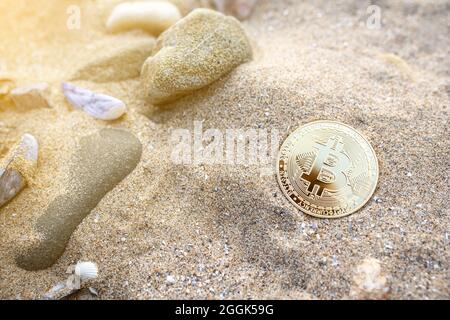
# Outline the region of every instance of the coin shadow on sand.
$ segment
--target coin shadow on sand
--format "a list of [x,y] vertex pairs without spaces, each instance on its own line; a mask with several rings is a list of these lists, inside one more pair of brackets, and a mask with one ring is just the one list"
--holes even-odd
[[290,250],[273,238],[274,231],[286,234],[294,234],[297,230],[297,223],[294,217],[296,213],[295,209],[290,210],[288,206],[284,207],[276,205],[266,200],[267,194],[260,193],[255,189],[244,189],[240,187],[238,182],[229,181],[224,184],[232,187],[226,191],[230,200],[220,201],[216,212],[228,212],[229,215],[220,214],[215,218],[218,225],[223,226],[230,238],[230,245],[235,247],[246,262],[254,265],[264,271],[272,272],[281,270],[284,275],[280,285],[288,289],[305,290],[309,275],[298,270],[305,270],[304,265],[308,263],[305,258],[294,250]]
[[97,205],[106,194],[110,191],[130,173],[134,170],[140,160],[142,152],[142,145],[135,136],[127,131],[114,129],[103,129],[98,133],[81,138],[79,150],[75,152],[69,165],[69,178],[65,193],[55,198],[50,204],[43,215],[39,217],[34,227],[35,231],[42,236],[42,240],[27,252],[16,259],[17,265],[26,270],[40,270],[52,266],[63,253],[68,242],[73,232],[82,221]]

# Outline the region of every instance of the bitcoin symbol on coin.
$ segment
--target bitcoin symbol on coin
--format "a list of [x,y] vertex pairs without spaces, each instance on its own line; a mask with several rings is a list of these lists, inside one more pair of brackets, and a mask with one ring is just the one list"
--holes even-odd
[[360,209],[370,198],[375,190],[378,179],[378,163],[375,153],[367,139],[352,128],[344,124],[331,121],[316,121],[301,127],[296,130],[286,139],[281,148],[278,161],[278,182],[284,194],[297,208],[306,213],[317,217],[328,218],[334,218],[346,216]]
[[309,174],[303,173],[301,178],[309,182],[309,186],[307,190],[310,194],[313,194],[314,188],[318,186],[317,191],[314,193],[318,196],[321,197],[325,189],[331,192],[336,192],[338,191],[347,185],[347,178],[344,173],[348,168],[350,164],[350,160],[343,150],[343,142],[341,137],[332,136],[325,145],[317,141],[315,148],[319,151]]

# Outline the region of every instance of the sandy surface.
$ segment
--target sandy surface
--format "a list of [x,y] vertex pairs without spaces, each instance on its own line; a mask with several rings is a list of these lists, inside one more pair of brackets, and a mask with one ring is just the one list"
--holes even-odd
[[[382,10],[382,29],[373,31],[366,27],[368,1],[261,1],[251,18],[243,23],[254,48],[255,58],[211,86],[160,109],[144,101],[138,78],[112,83],[75,82],[85,87],[114,95],[127,103],[129,111],[125,118],[111,123],[97,121],[69,106],[60,92],[60,84],[98,41],[114,43],[128,37],[149,37],[141,33],[107,35],[103,24],[115,1],[34,1],[2,0],[0,4],[0,72],[9,74],[19,84],[41,81],[50,82],[52,108],[18,112],[5,102],[0,108],[0,156],[4,156],[13,143],[25,132],[34,133],[41,145],[39,170],[31,186],[0,211],[0,298],[39,298],[52,286],[65,278],[65,268],[81,259],[98,263],[101,276],[90,284],[98,290],[102,299],[215,298],[302,298],[341,299],[349,296],[354,270],[365,259],[371,257],[380,260],[389,284],[391,299],[449,298],[449,190],[448,127],[449,84],[448,1],[408,1],[407,5],[389,1],[377,1]],[[340,120],[363,132],[372,143],[380,162],[380,180],[375,196],[359,213],[339,220],[320,220],[297,212],[281,194],[275,176],[261,176],[258,167],[214,165],[190,166],[174,165],[170,160],[170,128],[192,128],[194,121],[203,121],[203,128],[263,128],[279,130],[283,139],[299,125],[318,119]],[[65,252],[55,265],[43,271],[28,272],[16,267],[15,257],[33,242],[32,226],[48,205],[68,184],[68,161],[79,139],[104,127],[124,128],[136,134],[144,148],[142,159],[136,170],[108,194],[74,232]],[[82,21],[81,30],[68,30],[66,8],[73,3],[81,5]]]

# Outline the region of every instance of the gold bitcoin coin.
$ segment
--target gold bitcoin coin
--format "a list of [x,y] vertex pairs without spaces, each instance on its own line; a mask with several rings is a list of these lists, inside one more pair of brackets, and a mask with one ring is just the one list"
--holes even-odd
[[326,218],[337,218],[349,215],[360,209],[370,199],[376,188],[379,172],[376,154],[367,139],[361,134],[349,126],[338,122],[330,121],[315,121],[298,128],[286,139],[280,150],[278,160],[278,181],[285,196],[300,210],[315,217]]

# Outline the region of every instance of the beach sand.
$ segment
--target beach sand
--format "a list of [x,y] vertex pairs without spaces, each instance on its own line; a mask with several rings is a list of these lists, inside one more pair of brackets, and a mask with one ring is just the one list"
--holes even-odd
[[[77,85],[115,96],[127,103],[128,115],[113,122],[98,121],[71,107],[64,99],[60,86],[78,66],[99,52],[96,48],[135,38],[149,38],[143,31],[112,35],[105,31],[105,22],[116,1],[58,0],[2,0],[0,4],[0,76],[9,76],[19,85],[45,81],[51,85],[50,108],[17,111],[8,101],[0,101],[0,157],[4,156],[21,135],[28,132],[36,136],[41,146],[38,172],[29,186],[0,211],[0,299],[39,299],[56,283],[65,279],[67,267],[79,261],[93,261],[99,265],[99,277],[88,284],[98,290],[101,299],[287,299],[341,299],[350,297],[355,269],[367,258],[378,258],[387,277],[388,299],[433,299],[450,297],[448,268],[450,227],[449,214],[449,70],[448,15],[449,1],[376,1],[381,10],[381,27],[378,31],[367,27],[369,1],[260,1],[250,18],[242,23],[253,46],[254,58],[213,84],[162,108],[150,105],[141,89],[139,78],[110,82],[75,81]],[[316,219],[297,211],[281,193],[275,175],[262,175],[259,166],[227,165],[175,165],[171,160],[170,130],[176,128],[192,129],[195,121],[203,121],[203,127],[224,130],[230,128],[279,130],[281,141],[297,127],[313,120],[337,120],[350,125],[364,134],[372,144],[379,159],[380,179],[374,197],[363,209],[348,217],[336,220]],[[69,184],[69,161],[80,139],[104,128],[118,128],[130,131],[142,142],[142,159],[134,171],[105,196],[74,232],[63,255],[52,267],[41,271],[25,271],[18,267],[15,259],[37,240],[32,227],[48,206]],[[66,27],[68,7],[73,4],[81,8],[81,29],[71,31]]]

